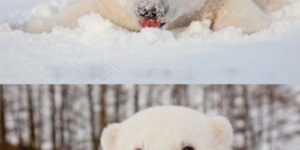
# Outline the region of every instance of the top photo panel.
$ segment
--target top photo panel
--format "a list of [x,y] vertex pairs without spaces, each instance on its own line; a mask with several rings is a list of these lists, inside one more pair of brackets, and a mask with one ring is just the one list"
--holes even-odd
[[295,84],[300,83],[300,0],[294,0],[21,0],[0,0],[0,83],[162,83],[247,83],[290,83]]

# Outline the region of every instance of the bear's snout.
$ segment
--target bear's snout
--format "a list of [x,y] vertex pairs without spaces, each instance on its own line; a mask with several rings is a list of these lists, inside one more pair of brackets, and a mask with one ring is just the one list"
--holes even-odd
[[137,17],[139,18],[139,22],[142,27],[162,27],[165,23],[165,18],[168,11],[168,7],[166,6],[162,0],[139,0],[137,4],[136,13]]

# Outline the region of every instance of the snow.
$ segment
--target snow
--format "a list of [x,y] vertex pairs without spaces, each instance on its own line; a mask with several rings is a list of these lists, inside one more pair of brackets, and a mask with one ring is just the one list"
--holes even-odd
[[97,14],[91,14],[80,18],[76,30],[57,26],[51,33],[33,34],[14,29],[11,23],[19,24],[37,15],[47,16],[69,4],[67,0],[62,1],[54,0],[48,5],[44,4],[50,0],[25,0],[21,1],[15,0],[0,0],[0,83],[7,83],[133,83],[242,83],[300,83],[300,58],[300,0],[289,0],[285,7],[269,15],[273,21],[269,28],[253,34],[243,34],[239,29],[231,27],[215,32],[209,31],[209,21],[194,22],[180,34],[158,29],[143,29],[140,33],[130,32],[114,25]]

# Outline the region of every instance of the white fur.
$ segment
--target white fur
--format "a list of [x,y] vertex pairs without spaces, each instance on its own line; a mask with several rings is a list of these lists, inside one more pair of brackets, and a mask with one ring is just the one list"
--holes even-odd
[[24,30],[26,31],[35,33],[51,31],[53,27],[58,25],[73,28],[77,25],[77,21],[79,17],[86,15],[90,13],[99,13],[104,18],[109,20],[113,23],[133,31],[137,31],[141,28],[138,24],[137,19],[134,14],[132,10],[131,5],[124,5],[127,3],[120,3],[119,0],[80,0],[79,2],[72,5],[66,8],[62,11],[48,18],[44,18],[33,20],[25,24]]
[[277,10],[281,8],[284,4],[287,1],[285,0],[254,0],[254,2],[255,2],[261,7],[266,10],[271,11]]
[[[269,20],[265,13],[259,6],[266,9],[274,5],[277,7],[282,6],[282,0],[164,0],[169,7],[169,11],[166,16],[166,22],[167,24],[165,28],[171,30],[189,25],[192,21],[208,19],[213,23],[211,27],[214,30],[218,30],[228,26],[240,27],[243,32],[255,32],[267,26],[269,22]],[[50,31],[54,26],[59,25],[69,27],[75,27],[77,22],[78,17],[94,12],[94,13],[98,13],[103,17],[120,26],[128,29],[132,31],[139,31],[141,28],[138,23],[138,19],[136,16],[135,11],[136,3],[140,0],[82,0],[74,5],[68,7],[63,11],[51,17],[47,18],[34,20],[29,22],[25,25],[24,30],[31,32],[37,32]]]
[[268,26],[268,25],[270,21],[269,19],[263,11],[251,0],[224,0],[224,2],[222,6],[218,9],[217,16],[213,19],[214,23],[213,28],[215,30],[219,30],[225,27],[230,26],[236,27],[240,28],[243,32],[251,33],[252,32],[256,32]]
[[228,120],[223,117],[212,117],[187,108],[174,106],[163,106],[159,107],[154,107],[138,113],[122,123],[109,126],[105,129],[101,138],[103,150],[135,150],[135,148],[140,148],[143,150],[179,150],[186,146],[193,146],[197,150],[229,150],[232,140],[232,128]]

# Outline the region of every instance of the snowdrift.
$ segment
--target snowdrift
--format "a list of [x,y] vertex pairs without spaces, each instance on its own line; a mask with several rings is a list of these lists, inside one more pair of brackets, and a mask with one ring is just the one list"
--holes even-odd
[[272,24],[268,28],[253,34],[244,34],[237,28],[229,27],[216,32],[209,31],[209,21],[193,22],[183,33],[176,35],[169,31],[157,29],[144,29],[138,33],[127,31],[114,25],[97,14],[92,14],[79,18],[77,29],[70,29],[62,27],[55,27],[51,33],[31,34],[16,29],[10,24],[20,24],[34,16],[49,16],[76,0],[56,1],[43,0],[47,3],[36,0],[19,1],[15,0],[1,0],[0,5],[0,82],[5,83],[130,83],[247,83],[300,83],[300,0],[289,0],[284,8],[271,14]]

